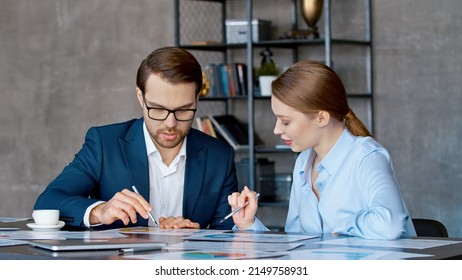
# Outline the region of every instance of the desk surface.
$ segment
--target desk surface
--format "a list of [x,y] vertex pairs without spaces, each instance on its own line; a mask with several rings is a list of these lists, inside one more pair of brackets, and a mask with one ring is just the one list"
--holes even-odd
[[[14,246],[8,246],[0,247],[0,260],[14,260],[47,259],[84,259],[88,260],[95,259],[126,259],[127,256],[120,255],[118,251],[113,250],[95,251],[67,252],[62,252],[58,253],[36,248],[29,245],[18,245]],[[427,254],[432,256],[414,258],[419,260],[450,259],[462,259],[462,242],[424,249],[392,248],[377,247],[369,248],[378,251],[391,251],[420,254]],[[131,238],[138,239],[148,239],[154,241],[165,242],[169,244],[174,244],[183,242],[183,236],[174,235],[131,234],[123,233]],[[319,238],[309,239],[302,242],[305,244],[293,250],[321,249],[334,248],[337,246],[326,244],[319,244],[316,242],[323,241],[334,240],[338,238],[329,235],[325,235]],[[0,227],[4,228],[9,227],[18,227],[22,229],[26,229],[26,223],[31,221],[26,222],[6,223],[0,223]],[[462,241],[462,238],[421,238],[417,237],[416,239],[449,240]],[[148,252],[151,254],[162,254],[168,251],[164,249],[161,250]],[[147,252],[139,252],[132,255],[135,259],[137,254],[144,254]],[[278,257],[274,259],[285,259],[285,257]]]

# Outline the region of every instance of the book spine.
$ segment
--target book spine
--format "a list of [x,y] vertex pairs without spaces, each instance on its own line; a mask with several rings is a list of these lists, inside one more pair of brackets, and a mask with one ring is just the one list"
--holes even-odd
[[238,150],[240,147],[231,137],[227,131],[217,122],[213,116],[214,115],[209,115],[208,117],[214,126],[217,132],[232,146],[234,150]]
[[239,87],[240,95],[246,96],[247,94],[247,69],[246,64],[240,63],[236,63],[235,67],[237,71],[237,82]]
[[217,96],[218,94],[217,84],[215,80],[214,68],[215,68],[214,64],[207,64],[209,65],[205,65],[204,70],[205,74],[210,85],[209,92],[208,96]]
[[220,64],[220,68],[221,78],[222,82],[223,96],[230,96],[229,87],[229,76],[225,64]]
[[227,63],[226,68],[228,75],[229,90],[230,96],[235,96],[240,95],[239,84],[238,86],[237,77],[237,73],[234,62],[233,64],[228,64]]
[[216,132],[213,125],[211,121],[208,117],[204,117],[202,122],[202,126],[206,126],[208,131],[208,134],[213,137],[216,138],[217,138]]
[[202,127],[202,122],[201,117],[197,116],[195,118],[195,128],[203,132],[204,131]]
[[215,87],[215,95],[213,96],[225,96],[224,93],[223,80],[222,82],[221,66],[219,65],[213,65],[213,72]]

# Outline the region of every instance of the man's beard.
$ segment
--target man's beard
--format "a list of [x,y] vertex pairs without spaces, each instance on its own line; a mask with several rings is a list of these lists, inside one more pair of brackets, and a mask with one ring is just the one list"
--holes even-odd
[[[176,147],[183,142],[183,141],[187,135],[190,129],[186,130],[188,131],[184,131],[173,129],[160,129],[156,131],[156,135],[154,136],[154,140],[157,144],[163,148],[172,148]],[[163,139],[160,135],[164,133],[165,132],[171,134],[173,133],[177,135],[176,139],[172,141],[170,141]]]

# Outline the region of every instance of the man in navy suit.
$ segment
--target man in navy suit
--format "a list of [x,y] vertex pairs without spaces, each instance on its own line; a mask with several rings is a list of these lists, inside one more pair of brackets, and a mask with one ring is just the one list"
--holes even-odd
[[[91,128],[87,132],[84,144],[73,160],[47,187],[37,200],[34,209],[60,209],[60,220],[65,221],[67,226],[87,228],[91,227],[106,228],[129,226],[148,226],[149,211],[162,228],[196,228],[231,229],[233,225],[232,219],[219,223],[231,210],[226,198],[237,190],[237,181],[234,159],[234,151],[228,144],[191,128],[197,107],[199,92],[202,86],[202,69],[194,56],[184,49],[173,47],[165,47],[153,51],[141,64],[138,70],[136,94],[144,117],[121,123]],[[136,186],[139,194],[133,191],[132,186]]]

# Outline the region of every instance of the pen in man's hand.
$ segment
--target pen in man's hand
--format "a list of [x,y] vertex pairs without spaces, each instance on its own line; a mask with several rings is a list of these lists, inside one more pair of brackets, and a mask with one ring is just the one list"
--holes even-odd
[[[158,226],[158,224],[156,220],[154,218],[150,212],[148,212],[149,217],[156,226]],[[132,188],[133,189],[135,193],[140,194],[136,187],[133,185]]]
[[[249,204],[249,201],[247,201],[243,204],[245,205],[240,206],[235,209],[229,214],[222,219],[219,223],[221,223],[231,217]],[[258,198],[260,195],[260,193],[257,193],[255,197],[255,199],[259,199]]]

